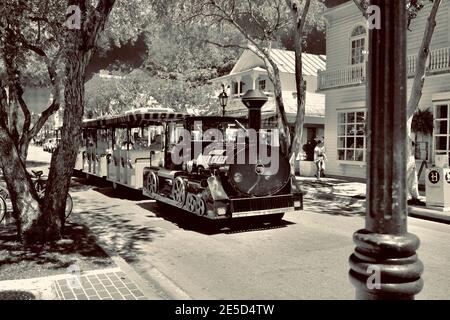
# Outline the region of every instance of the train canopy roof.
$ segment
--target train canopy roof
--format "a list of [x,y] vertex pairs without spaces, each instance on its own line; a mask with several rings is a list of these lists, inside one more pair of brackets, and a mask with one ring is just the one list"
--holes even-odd
[[158,124],[164,121],[181,121],[183,120],[191,124],[197,121],[208,123],[232,123],[236,120],[246,125],[247,121],[247,117],[215,116],[194,116],[179,112],[175,112],[171,109],[167,108],[144,108],[142,109],[131,110],[119,115],[102,117],[94,119],[85,119],[83,122],[83,127],[88,128],[128,127],[139,127],[154,124]]
[[185,113],[175,112],[171,109],[155,108],[156,109],[149,108],[144,109],[140,109],[129,111],[124,114],[113,116],[102,117],[94,119],[84,120],[83,126],[86,128],[125,127],[129,126],[132,127],[138,127],[158,123],[162,121],[175,121],[184,119],[186,115]]

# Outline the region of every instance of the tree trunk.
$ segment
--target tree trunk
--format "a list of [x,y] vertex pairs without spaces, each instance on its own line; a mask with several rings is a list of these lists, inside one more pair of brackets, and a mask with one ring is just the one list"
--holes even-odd
[[0,162],[13,207],[14,216],[19,234],[25,243],[33,243],[45,241],[45,236],[43,233],[43,224],[41,218],[41,210],[39,201],[30,177],[27,172],[24,164],[21,160],[13,140],[5,127],[0,126]]
[[284,103],[282,94],[282,90],[279,72],[278,68],[273,66],[275,64],[272,62],[273,75],[273,79],[271,79],[274,85],[274,93],[277,111],[278,116],[277,120],[278,124],[278,129],[280,133],[280,148],[283,154],[287,156],[289,155],[289,150],[291,143],[291,135],[285,109],[284,107]]
[[280,77],[280,73],[278,67],[271,57],[270,54],[270,48],[263,48],[259,47],[254,44],[249,43],[248,48],[260,58],[264,61],[268,74],[268,76],[274,87],[274,97],[276,106],[277,116],[278,129],[280,133],[279,139],[280,141],[280,148],[284,155],[288,156],[291,143],[291,136],[290,132],[283,99],[281,82]]
[[290,149],[291,167],[295,174],[295,162],[301,149],[301,145],[303,134],[303,130],[305,115],[305,89],[303,84],[302,63],[302,30],[298,30],[296,27],[294,34],[295,46],[295,73],[297,96],[297,111],[295,125],[295,129],[294,138]]
[[91,53],[80,50],[67,50],[65,91],[64,96],[65,105],[64,112],[64,125],[62,129],[60,143],[52,157],[49,176],[45,195],[44,208],[44,214],[47,225],[46,233],[53,238],[59,238],[63,231],[65,213],[66,199],[78,151],[81,144],[81,132],[84,107],[84,94],[85,72]]
[[[429,16],[423,37],[417,60],[416,69],[411,92],[407,108],[407,126],[410,139],[412,139],[411,134],[411,129],[412,119],[419,105],[425,80],[426,70],[426,62],[429,55],[429,51],[430,45],[436,24],[436,15],[442,0],[435,0]],[[414,153],[410,142],[408,146],[407,173],[407,180],[408,188],[411,198],[416,199],[419,197],[418,186],[417,170],[415,162]]]
[[303,48],[303,34],[305,25],[311,2],[311,0],[306,0],[302,13],[300,10],[300,2],[295,0],[286,0],[287,5],[291,11],[293,22],[293,33],[295,52],[295,73],[297,97],[297,111],[295,125],[294,138],[289,150],[289,154],[291,166],[291,170],[295,175],[295,163],[301,148],[305,115],[305,89],[303,82],[302,58]]

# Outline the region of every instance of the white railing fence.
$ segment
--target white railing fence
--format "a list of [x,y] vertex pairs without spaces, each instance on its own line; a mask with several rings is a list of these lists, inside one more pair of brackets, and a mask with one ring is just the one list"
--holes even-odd
[[[319,90],[327,89],[364,83],[366,74],[365,64],[361,64],[357,65],[347,66],[334,70],[318,71],[319,83]],[[441,72],[450,71],[450,47],[431,50],[427,63],[427,74]],[[407,58],[407,73],[408,77],[414,76],[417,66],[417,55],[409,55]]]

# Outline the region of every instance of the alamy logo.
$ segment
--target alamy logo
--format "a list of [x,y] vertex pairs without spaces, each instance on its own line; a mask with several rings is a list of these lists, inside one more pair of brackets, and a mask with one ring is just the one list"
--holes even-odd
[[381,11],[379,6],[375,5],[371,5],[366,8],[367,19],[367,25],[368,29],[372,30],[375,29],[381,29]]
[[379,266],[375,265],[369,265],[367,269],[367,273],[371,275],[367,278],[366,285],[369,290],[377,289],[377,290],[381,289],[381,270]]
[[67,18],[65,23],[64,24],[68,29],[75,30],[80,30],[81,28],[81,10],[79,6],[75,5],[72,5],[67,8],[66,12],[66,16]]
[[72,276],[67,278],[67,283],[69,287],[73,289],[77,289],[82,288],[81,277],[81,272],[80,267],[76,264],[72,264],[66,269],[67,273]]

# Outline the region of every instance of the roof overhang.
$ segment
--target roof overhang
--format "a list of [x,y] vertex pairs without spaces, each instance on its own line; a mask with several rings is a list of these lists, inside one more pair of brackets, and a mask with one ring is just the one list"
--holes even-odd
[[264,69],[260,67],[256,67],[254,68],[242,71],[235,73],[231,74],[233,73],[216,78],[210,80],[210,82],[216,83],[227,79],[234,78],[237,76],[241,76],[253,73],[266,74],[267,74],[267,70]]

